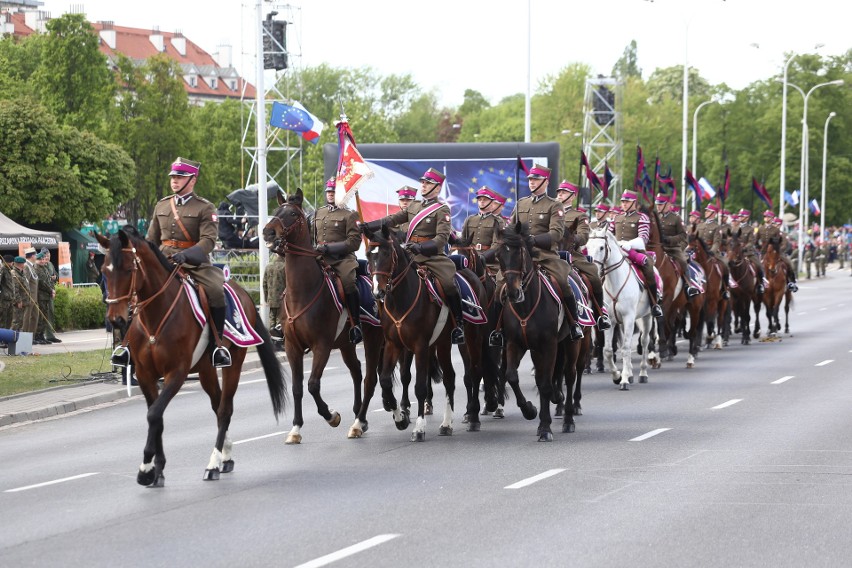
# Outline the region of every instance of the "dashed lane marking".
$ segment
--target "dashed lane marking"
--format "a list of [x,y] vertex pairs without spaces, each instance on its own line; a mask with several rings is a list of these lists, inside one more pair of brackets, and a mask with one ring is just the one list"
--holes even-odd
[[785,376],[781,378],[771,382],[771,384],[780,384],[785,382],[795,377],[793,376]]
[[819,367],[828,365],[829,364],[835,361],[831,359],[828,360],[825,360],[818,363],[815,366]]
[[255,441],[272,437],[287,434],[283,431],[279,431],[281,432],[276,432],[268,434],[250,438],[233,442],[233,445],[236,445],[249,442]]
[[3,492],[10,493],[19,492],[43,487],[92,476],[99,474],[101,472],[91,472],[74,476],[53,480],[36,484],[6,490]]
[[667,431],[672,428],[659,428],[646,433],[640,436],[634,438],[628,441],[636,442],[645,440]]
[[332,563],[336,561],[353,555],[391,540],[401,535],[398,534],[382,534],[329,554],[299,565],[294,568],[318,568]]
[[733,399],[726,402],[711,408],[712,410],[716,410],[725,408],[741,402],[744,399]]
[[554,476],[566,470],[562,468],[560,469],[554,469],[548,470],[540,474],[527,478],[505,487],[503,489],[519,489],[525,487],[542,480]]

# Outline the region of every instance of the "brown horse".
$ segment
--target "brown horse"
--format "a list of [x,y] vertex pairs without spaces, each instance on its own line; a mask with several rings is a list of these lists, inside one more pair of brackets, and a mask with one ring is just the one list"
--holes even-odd
[[745,257],[741,239],[742,229],[738,229],[728,241],[728,254],[730,274],[734,285],[730,287],[733,303],[733,313],[736,324],[735,331],[739,330],[742,334],[741,343],[747,346],[750,342],[750,328],[751,306],[755,304],[755,314],[759,313],[759,297],[756,291],[758,276],[749,259]]
[[[786,265],[781,261],[776,242],[770,242],[763,257],[762,262],[764,270],[768,283],[763,295],[763,304],[765,308],[768,321],[768,332],[770,336],[776,335],[781,329],[779,313],[782,300],[788,295]],[[785,310],[788,319],[790,299],[788,299]],[[759,333],[759,319],[756,323],[755,333]],[[789,334],[789,326],[787,320],[785,329]]]
[[286,200],[278,195],[279,208],[263,230],[264,240],[273,251],[284,256],[287,287],[280,310],[285,340],[285,349],[291,370],[295,408],[292,428],[287,437],[286,444],[298,444],[302,441],[301,429],[304,424],[302,409],[304,370],[303,361],[305,353],[312,352],[313,358],[307,389],[314,399],[319,413],[332,427],[337,427],[341,420],[340,413],[331,410],[321,396],[321,379],[332,349],[338,349],[352,379],[354,395],[353,413],[357,416],[348,433],[348,438],[359,438],[368,429],[367,412],[377,381],[376,371],[383,343],[381,329],[367,324],[362,325],[366,366],[363,398],[361,393],[362,373],[355,346],[348,339],[349,320],[346,309],[338,310],[327,282],[335,282],[336,278],[326,279],[326,271],[331,269],[322,266],[313,247],[307,219],[302,208],[303,196],[300,188]]
[[694,227],[688,234],[688,251],[693,251],[695,260],[704,269],[706,280],[704,310],[703,319],[706,324],[707,336],[707,345],[713,344],[715,349],[722,349],[723,331],[726,327],[725,320],[728,307],[728,300],[722,297],[723,288],[722,282],[725,272],[720,260],[715,257],[705,242],[699,237]]
[[[124,332],[123,345],[129,348],[138,383],[147,403],[148,435],[136,481],[144,486],[163,487],[166,460],[163,446],[164,412],[191,372],[196,372],[217,417],[218,431],[213,451],[203,477],[206,481],[219,479],[219,474],[233,471],[232,446],[228,433],[233,411],[233,399],[236,392],[247,348],[231,346],[232,365],[223,369],[221,387],[210,357],[205,354],[211,333],[209,324],[202,327],[198,324],[182,270],[175,266],[151,243],[143,239],[133,227],[126,227],[110,238],[96,234],[98,242],[110,251],[102,269],[106,278],[107,300],[107,317],[112,325]],[[256,346],[263,368],[276,417],[283,412],[286,399],[286,383],[269,334],[259,317],[251,297],[235,283],[230,284],[248,321],[264,342]],[[158,387],[159,378],[164,378],[163,387]]]

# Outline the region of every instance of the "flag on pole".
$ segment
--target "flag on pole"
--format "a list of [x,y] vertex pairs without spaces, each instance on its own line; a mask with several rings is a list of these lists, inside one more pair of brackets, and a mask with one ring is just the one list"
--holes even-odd
[[721,193],[720,197],[723,204],[726,200],[728,196],[730,187],[730,174],[729,167],[726,165],[724,180],[721,189]]
[[687,186],[694,192],[695,206],[696,210],[701,211],[702,199],[702,191],[698,183],[695,179],[691,171],[687,168],[685,177]]
[[791,206],[795,206],[798,205],[798,196],[795,196],[789,192],[785,190],[784,193],[784,198],[785,202]]
[[335,205],[344,206],[357,192],[358,186],[364,181],[372,177],[373,173],[357,150],[352,132],[345,117],[338,123],[339,149],[339,158],[337,170],[335,192]]
[[702,192],[702,200],[710,202],[709,201],[716,197],[717,193],[716,189],[710,183],[706,178],[702,177],[699,181],[698,184]]
[[317,144],[324,125],[320,120],[309,112],[298,102],[294,102],[290,105],[277,102],[273,102],[270,117],[270,125],[283,129],[294,131],[306,140],[313,144]]
[[758,183],[754,176],[752,182],[752,187],[755,194],[766,204],[769,209],[773,209],[772,201],[765,187]]
[[590,186],[595,188],[603,192],[602,184],[597,174],[593,171],[583,150],[581,150],[581,165],[585,167],[586,171],[586,176],[589,182]]
[[614,178],[613,174],[609,168],[607,162],[605,162],[604,177],[604,181],[602,189],[602,194],[604,199],[608,199],[609,191],[612,182]]
[[645,170],[645,166],[643,154],[641,148],[641,146],[637,145],[637,161],[636,172],[634,178],[634,190],[642,191],[644,183],[644,178],[647,173]]
[[814,199],[810,201],[810,210],[813,215],[818,216],[821,214],[821,210],[818,203],[816,199]]
[[793,206],[798,206],[799,204],[800,194],[800,190],[796,190],[792,192],[791,197],[792,197],[791,204]]

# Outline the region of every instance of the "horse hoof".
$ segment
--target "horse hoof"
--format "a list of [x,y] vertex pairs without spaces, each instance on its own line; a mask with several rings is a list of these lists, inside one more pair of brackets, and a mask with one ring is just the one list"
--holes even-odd
[[414,442],[424,442],[425,440],[425,432],[413,432],[411,436],[411,441]]
[[563,423],[562,430],[563,433],[574,433],[576,428],[575,423],[573,422],[565,422],[567,423]]
[[363,433],[363,429],[357,428],[353,426],[354,427],[351,427],[348,433],[348,439],[352,439],[361,438]]
[[396,405],[394,401],[383,401],[383,407],[386,412],[392,412],[396,407]]
[[327,422],[329,425],[335,428],[339,426],[341,422],[341,417],[339,413],[335,411],[334,410],[331,417]]
[[139,471],[137,474],[137,484],[144,486],[151,486],[155,479],[155,471],[156,470],[152,469],[147,472]]
[[523,417],[528,420],[532,420],[537,416],[538,410],[532,402],[529,401],[521,408]]
[[686,364],[686,368],[694,368],[695,364],[691,362],[687,362]]
[[463,424],[466,424],[470,422],[470,415],[468,414],[464,414],[462,421]]
[[573,415],[576,416],[581,416],[583,415],[581,406],[579,403],[574,405],[573,410]]
[[285,444],[292,445],[296,444],[300,444],[302,440],[302,436],[299,434],[289,434],[285,440]]
[[503,409],[498,407],[494,412],[493,414],[493,418],[496,419],[503,419],[504,417],[504,411]]
[[553,440],[553,436],[552,432],[548,431],[544,431],[546,432],[540,432],[538,437],[538,441],[541,442],[552,442]]
[[162,473],[155,477],[155,478],[152,483],[147,487],[151,488],[163,488],[165,485],[165,478],[163,474]]
[[624,391],[628,391],[629,389],[627,384],[621,384],[619,388],[619,390]]
[[218,467],[213,469],[206,469],[203,476],[204,481],[216,480],[220,480],[220,471]]
[[628,383],[631,384],[635,383],[634,382],[634,380],[633,376],[630,376],[628,379]]
[[595,372],[600,373],[604,373],[605,371],[603,364],[598,364],[597,366],[596,364]]
[[401,421],[396,422],[395,420],[395,425],[398,431],[402,431],[406,430],[410,424],[410,420],[407,414],[403,413]]
[[648,381],[648,376],[644,375],[640,375],[639,378],[639,383],[647,383]]
[[561,417],[563,416],[564,408],[563,404],[559,403],[561,404],[557,404],[555,409],[554,416],[557,417]]
[[222,463],[221,472],[224,473],[229,473],[233,472],[234,468],[234,461],[232,460],[227,460]]
[[428,416],[433,414],[433,411],[432,404],[428,402],[427,401],[424,405],[424,415]]
[[441,426],[439,429],[439,436],[452,436],[453,432],[453,428],[450,426]]
[[620,375],[614,373],[612,379],[614,384],[618,385],[622,382],[621,381]]
[[479,432],[481,427],[481,423],[479,422],[472,422],[468,423],[467,431],[470,432]]

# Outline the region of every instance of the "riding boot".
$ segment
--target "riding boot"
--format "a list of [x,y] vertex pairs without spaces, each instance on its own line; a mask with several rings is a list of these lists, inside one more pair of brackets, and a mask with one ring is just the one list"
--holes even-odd
[[682,278],[687,297],[687,298],[691,298],[696,296],[700,293],[699,289],[691,284],[685,274]]
[[445,291],[446,301],[455,321],[455,327],[451,332],[451,340],[452,344],[464,344],[465,340],[463,326],[463,318],[461,298],[454,285],[452,290],[448,292]]
[[789,281],[787,284],[787,289],[793,292],[798,292],[797,276],[793,270],[788,270],[787,272]]
[[[212,358],[213,366],[216,368],[230,367],[232,363],[230,354],[227,348],[222,345],[217,345],[215,339],[212,340],[214,347]],[[225,307],[212,307],[211,305],[210,309],[212,321],[221,343],[223,336],[225,321]]]
[[765,276],[763,270],[762,265],[758,263],[755,263],[756,270],[757,274],[757,282],[755,288],[755,292],[758,294],[762,294],[766,291],[763,283]]
[[349,337],[351,343],[355,344],[359,343],[363,340],[363,336],[360,319],[360,300],[358,292],[354,292],[346,293],[346,301],[348,310],[352,320],[352,327],[350,328]]
[[604,331],[611,328],[611,322],[604,306],[602,286],[591,285],[592,293],[595,299],[596,304],[599,311],[596,323],[597,330]]
[[572,320],[569,324],[569,339],[573,341],[579,340],[583,338],[583,330],[579,323],[579,317],[576,299],[572,293],[567,294],[563,293],[563,303],[569,313]]

